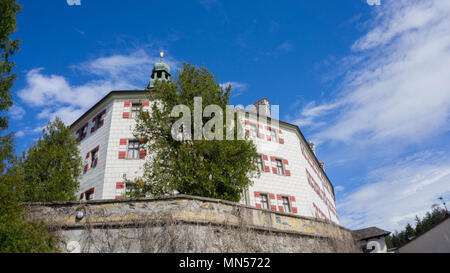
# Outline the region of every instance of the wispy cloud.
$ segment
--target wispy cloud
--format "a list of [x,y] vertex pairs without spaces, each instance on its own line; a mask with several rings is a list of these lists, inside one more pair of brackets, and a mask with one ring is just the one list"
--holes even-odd
[[[80,73],[96,78],[81,85],[73,85],[65,76],[50,74],[45,74],[44,68],[37,68],[29,71],[26,76],[26,80],[27,86],[18,92],[19,98],[29,106],[41,109],[37,116],[41,119],[54,119],[57,115],[67,124],[73,123],[72,122],[109,92],[113,90],[143,89],[149,79],[152,67],[155,62],[159,61],[159,57],[150,57],[144,50],[139,50],[127,55],[115,55],[99,58],[76,65],[70,66]],[[178,63],[172,59],[164,60],[170,65],[176,66]],[[159,56],[156,52],[153,56]]]
[[431,152],[420,152],[393,165],[384,166],[374,170],[369,174],[367,178],[370,182],[361,187],[338,202],[337,205],[341,218],[341,224],[351,228],[358,228],[372,226],[378,226],[391,231],[402,229],[407,223],[414,223],[414,219],[416,215],[422,217],[426,212],[430,210],[432,205],[438,201],[437,198],[440,196],[450,197],[450,160],[442,161],[442,154]]
[[[450,28],[447,20],[450,15],[450,1],[405,1],[386,1],[375,20],[373,28],[364,36],[352,45],[355,55],[350,57],[354,62],[351,70],[346,74],[340,95],[336,101],[323,103],[323,105],[339,105],[330,115],[314,117],[314,121],[328,120],[316,134],[315,138],[322,140],[336,140],[350,142],[363,135],[369,141],[388,141],[394,138],[412,142],[420,141],[432,135],[445,132],[450,124],[450,79],[447,74],[450,69]],[[307,115],[301,115],[299,120],[311,118]],[[308,124],[314,124],[311,119]],[[323,106],[317,105],[317,109]]]
[[8,112],[10,117],[14,120],[20,120],[25,116],[26,112],[24,108],[16,104],[14,104],[9,110]]
[[231,85],[231,96],[233,97],[237,97],[243,94],[247,89],[247,84],[239,82],[227,82],[220,84],[223,88],[225,88]]
[[433,152],[427,150],[426,146],[435,139],[448,136],[450,125],[450,55],[450,1],[432,0],[386,0],[377,10],[373,21],[369,22],[367,32],[351,46],[352,54],[337,62],[339,72],[335,74],[338,88],[334,93],[334,99],[308,103],[290,120],[309,129],[314,141],[328,148],[329,157],[357,164],[372,171],[367,175],[354,174],[348,178],[360,181],[344,183],[345,189],[339,193],[337,202],[342,225],[357,228],[375,225],[390,230],[400,229],[408,222],[428,211],[439,195],[450,197],[450,158],[447,147],[433,147]]

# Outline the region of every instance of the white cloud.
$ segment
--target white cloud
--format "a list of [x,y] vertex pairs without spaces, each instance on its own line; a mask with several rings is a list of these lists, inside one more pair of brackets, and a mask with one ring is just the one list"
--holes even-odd
[[20,120],[25,116],[26,112],[23,107],[20,106],[16,104],[14,104],[8,111],[11,118],[11,119],[16,120]]
[[[376,226],[392,231],[402,229],[407,222],[413,223],[416,215],[423,216],[437,201],[438,196],[443,195],[446,199],[450,198],[450,160],[447,147],[433,147],[433,142],[441,143],[443,137],[448,137],[450,125],[450,43],[450,1],[434,0],[388,0],[376,9],[377,13],[366,34],[352,45],[353,54],[340,60],[338,70],[347,72],[336,73],[339,87],[333,100],[308,103],[292,121],[310,128],[314,142],[328,148],[327,156],[337,161],[342,160],[348,164],[357,164],[358,168],[348,174],[345,190],[338,193],[337,204],[342,225],[352,228]],[[365,169],[372,169],[368,176],[355,182]],[[426,151],[428,145],[441,152],[433,153]],[[405,158],[409,152],[415,155]]]
[[14,136],[21,138],[19,137],[23,137],[25,135],[24,131],[20,130],[14,134],[16,135]]
[[431,210],[431,206],[439,201],[436,199],[440,196],[445,196],[450,197],[450,161],[442,161],[442,154],[427,152],[421,152],[394,165],[381,167],[371,172],[368,177],[370,182],[337,202],[339,212],[341,216],[341,225],[356,229],[371,226],[377,226],[391,231],[400,230],[408,223],[414,223],[414,219],[417,214],[421,218],[426,212]]
[[[359,60],[346,75],[340,95],[335,101],[324,103],[311,108],[308,104],[298,118],[306,126],[325,121],[320,129],[316,131],[315,138],[319,141],[334,140],[351,142],[362,137],[369,142],[382,142],[397,139],[411,143],[419,142],[431,136],[447,131],[450,124],[450,78],[447,73],[450,69],[450,27],[448,19],[450,15],[450,2],[437,0],[417,1],[398,0],[384,2],[371,30],[364,36],[355,42],[353,48],[356,57],[349,57],[354,60]],[[321,116],[311,115],[311,110],[333,110]],[[326,106],[339,106],[330,109]]]
[[247,84],[239,82],[235,82],[231,81],[232,82],[227,82],[220,84],[224,89],[228,86],[231,85],[232,89],[231,90],[231,96],[233,97],[237,97],[243,94],[247,89]]
[[[73,66],[78,71],[85,74],[94,76],[98,79],[89,81],[81,85],[72,85],[66,77],[59,75],[45,75],[43,68],[37,68],[32,70],[27,73],[26,78],[27,86],[18,92],[19,98],[29,106],[41,108],[38,118],[45,119],[54,119],[57,115],[67,124],[71,123],[93,105],[108,93],[113,90],[144,89],[150,78],[152,68],[154,63],[159,61],[159,57],[149,57],[146,52],[141,49],[128,55],[115,55],[99,58]],[[177,63],[171,59],[164,61],[173,67],[176,67]],[[154,56],[160,56],[155,53]]]

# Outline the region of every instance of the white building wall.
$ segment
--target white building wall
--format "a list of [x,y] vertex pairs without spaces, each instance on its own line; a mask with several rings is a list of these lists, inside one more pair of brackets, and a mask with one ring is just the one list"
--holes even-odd
[[[313,156],[295,127],[282,124],[278,132],[278,138],[282,138],[284,142],[268,140],[267,122],[261,122],[264,138],[253,138],[259,153],[268,157],[269,172],[262,171],[260,178],[256,179],[253,185],[249,187],[248,198],[251,206],[256,206],[259,201],[254,192],[272,195],[271,203],[276,211],[281,211],[282,202],[278,200],[278,195],[293,197],[290,207],[298,210],[294,213],[305,216],[322,218],[338,223],[338,219],[329,209],[324,200],[329,200],[331,207],[335,209],[334,197],[326,190],[325,186],[328,182],[322,174],[319,166],[312,160]],[[135,120],[131,118],[124,118],[123,112],[131,112],[131,109],[125,106],[125,102],[146,101],[145,92],[141,95],[135,94],[123,94],[114,96],[95,108],[91,115],[82,120],[77,122],[77,127],[72,128],[74,133],[89,120],[88,134],[79,145],[80,152],[83,158],[91,150],[100,145],[99,160],[96,169],[90,169],[80,177],[80,193],[95,187],[95,199],[112,199],[117,198],[124,193],[124,189],[117,189],[119,184],[124,182],[124,173],[129,180],[144,174],[142,169],[145,159],[119,159],[119,152],[126,152],[127,146],[121,144],[121,139],[134,140],[133,132],[135,124]],[[286,169],[290,171],[290,176],[273,173],[271,157],[275,157],[287,161]],[[106,109],[104,125],[91,135],[92,120],[95,115]],[[320,189],[318,195],[309,182],[306,169]],[[254,119],[249,122],[258,124]],[[325,216],[318,214],[319,209]],[[143,110],[149,110],[149,106]],[[302,144],[304,148],[302,153]]]
[[[84,139],[80,141],[78,146],[83,162],[83,167],[88,164],[88,168],[86,172],[83,171],[80,180],[80,186],[78,194],[79,195],[91,189],[95,189],[94,194],[94,199],[101,199],[104,185],[103,181],[104,181],[105,170],[108,145],[108,140],[111,124],[112,108],[112,104],[106,102],[98,106],[92,114],[86,117],[78,123],[79,126],[73,128],[73,132],[75,133],[87,123],[88,123],[87,135]],[[104,122],[102,127],[91,133],[92,128],[94,125],[93,118],[106,109],[106,111],[103,117]],[[97,147],[99,147],[97,164],[95,168],[91,168],[92,156],[86,159],[86,155]]]

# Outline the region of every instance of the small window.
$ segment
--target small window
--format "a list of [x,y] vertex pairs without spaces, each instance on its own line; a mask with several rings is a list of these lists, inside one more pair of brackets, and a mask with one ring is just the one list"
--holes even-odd
[[92,189],[89,190],[85,192],[85,197],[87,201],[95,199],[94,198],[94,190]]
[[263,210],[264,209],[269,209],[269,202],[267,194],[260,194],[260,198]]
[[264,166],[262,156],[261,154],[258,158],[258,162],[257,162],[258,164],[258,168],[261,170],[259,171],[264,171]]
[[278,174],[284,175],[285,174],[282,160],[278,159],[276,159],[276,166]]
[[91,151],[91,168],[95,168],[97,164],[98,160],[98,152],[97,148]]
[[282,203],[284,210],[284,212],[291,212],[290,201],[289,202],[289,197],[283,196],[282,199]]
[[271,129],[270,133],[271,137],[271,141],[279,142],[278,141],[278,137],[277,132],[273,129]]
[[86,137],[88,128],[88,124],[87,124],[81,128],[78,135],[77,136],[78,141],[80,141],[84,139]]
[[142,109],[142,104],[140,103],[134,103],[132,104],[131,113],[131,118],[136,118],[138,114],[139,114]]
[[255,124],[251,124],[249,125],[250,129],[250,136],[256,138],[258,133],[257,126]]
[[101,123],[103,115],[104,114],[100,114],[96,116],[95,120],[95,124],[94,126],[95,130],[99,129],[102,125],[102,121]]
[[129,141],[128,144],[128,151],[127,158],[130,159],[138,159],[141,157],[139,156],[140,150],[140,145],[139,141]]

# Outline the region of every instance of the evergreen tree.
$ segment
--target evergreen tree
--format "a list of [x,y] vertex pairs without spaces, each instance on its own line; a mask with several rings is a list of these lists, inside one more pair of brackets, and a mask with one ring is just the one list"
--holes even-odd
[[[194,97],[201,97],[203,106],[217,105],[226,113],[226,107],[229,102],[230,86],[224,90],[211,73],[206,68],[198,68],[190,64],[185,63],[174,81],[156,81],[155,88],[150,91],[150,97],[152,101],[160,101],[159,105],[154,102],[151,113],[143,113],[138,117],[135,132],[135,136],[147,143],[147,150],[152,156],[145,164],[143,177],[134,181],[135,193],[157,196],[167,194],[172,194],[175,189],[178,193],[235,201],[239,201],[245,188],[252,183],[252,178],[258,175],[257,162],[258,156],[255,145],[249,140],[209,140],[203,136],[200,140],[188,139],[181,141],[175,140],[172,136],[172,126],[179,118],[171,117],[171,110],[178,105],[184,105],[189,108],[190,113],[194,113]],[[223,117],[223,124],[224,132],[220,132],[216,126],[210,128],[212,135],[223,134],[229,129],[236,137],[237,127],[227,126],[225,119]],[[191,128],[185,128],[179,131],[186,132],[194,132],[194,122],[191,122]],[[204,126],[211,118],[202,118]]]
[[65,126],[63,122],[58,118],[53,122],[49,123],[43,131],[43,136],[33,145],[28,150],[27,154],[22,159],[20,166],[23,170],[23,178],[21,187],[23,188],[23,200],[27,202],[42,202],[65,201],[76,200],[75,194],[79,187],[78,177],[81,173],[82,164],[82,160],[79,154],[76,139],[72,134],[69,127]]
[[421,220],[417,215],[415,218],[416,225],[414,229],[409,222],[405,227],[405,229],[400,232],[397,231],[386,238],[386,242],[389,248],[400,247],[409,242],[412,237],[416,237],[426,232],[442,221],[446,216],[446,210],[438,207],[433,207],[431,213],[427,212]]
[[17,4],[17,0],[0,0],[0,174],[4,173],[6,166],[5,160],[6,160],[12,155],[13,149],[13,134],[11,133],[4,135],[4,131],[8,128],[8,119],[6,113],[13,103],[11,99],[12,97],[12,93],[11,89],[14,81],[16,78],[16,74],[11,74],[15,66],[10,59],[19,48],[20,40],[12,40],[10,37],[16,29],[16,20],[15,16],[19,13],[21,7]]

